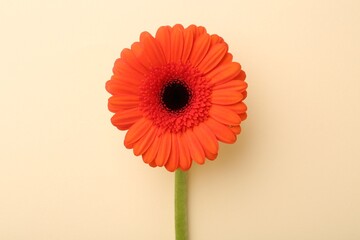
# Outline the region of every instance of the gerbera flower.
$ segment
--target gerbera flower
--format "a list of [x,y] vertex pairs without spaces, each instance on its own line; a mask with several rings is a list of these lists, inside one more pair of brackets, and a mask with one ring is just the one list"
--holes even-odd
[[130,49],[126,48],[121,52],[121,57],[115,61],[112,78],[106,83],[106,90],[112,95],[109,99],[108,104],[109,110],[115,114],[111,119],[112,124],[121,130],[128,130],[125,137],[124,143],[126,147],[133,150],[135,155],[142,155],[143,161],[153,167],[160,166],[165,166],[167,170],[174,171],[179,168],[185,171],[191,167],[193,161],[199,164],[204,164],[205,159],[214,160],[218,153],[218,141],[226,143],[235,143],[236,135],[240,133],[240,124],[246,117],[246,106],[243,102],[246,96],[245,74],[239,63],[232,61],[232,56],[228,51],[228,46],[220,36],[208,34],[205,28],[192,25],[185,29],[182,25],[178,24],[172,27],[168,26],[160,27],[154,38],[149,32],[143,32],[140,36],[140,41],[133,44]]

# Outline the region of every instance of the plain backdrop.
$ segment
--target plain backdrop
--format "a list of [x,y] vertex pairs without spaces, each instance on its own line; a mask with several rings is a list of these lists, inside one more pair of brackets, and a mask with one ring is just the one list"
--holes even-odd
[[222,1],[188,0],[82,1],[0,0],[0,240],[137,240],[141,239],[162,240],[174,239],[173,203],[173,185],[174,175],[161,168],[154,169],[146,165],[123,146],[124,132],[119,131],[110,124],[111,113],[107,109],[108,94],[103,87],[110,77],[113,64],[122,49],[137,41],[141,32],[146,30],[153,34],[159,26],[178,23],[204,25],[210,33],[219,34],[227,41],[236,61],[240,62],[247,74],[248,90],[248,118],[242,125],[243,131],[234,145],[221,144],[218,159],[201,166],[195,164],[189,173],[189,208],[190,240],[360,240],[360,2],[356,0],[334,1],[328,0]]

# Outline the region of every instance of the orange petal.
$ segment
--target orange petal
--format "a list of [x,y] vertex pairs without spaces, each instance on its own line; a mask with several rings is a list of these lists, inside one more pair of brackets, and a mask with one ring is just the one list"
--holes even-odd
[[139,104],[139,96],[134,94],[122,94],[120,95],[116,95],[109,98],[113,102],[117,104],[127,104],[125,103],[132,104]]
[[105,85],[105,87],[106,91],[113,95],[118,91],[118,88],[122,85],[120,84],[119,83],[114,81],[115,80],[108,80]]
[[243,97],[243,100],[246,99],[247,95],[247,91],[243,91],[242,93]]
[[168,161],[170,155],[171,149],[171,133],[169,132],[164,132],[160,137],[160,143],[157,155],[155,161],[156,165],[159,166],[164,166]]
[[[136,79],[134,80],[130,78],[125,78],[122,76],[115,76],[113,77],[118,79],[114,81],[121,85],[121,86],[118,87],[121,88],[126,91],[121,91],[126,94],[126,93],[130,92],[129,91],[137,94],[138,95],[139,95],[140,81],[137,81],[141,79]],[[117,94],[116,92],[115,94]],[[119,92],[120,94],[120,91]]]
[[121,130],[126,130],[130,128],[135,122],[142,118],[142,112],[137,108],[130,108],[132,109],[128,109],[117,112],[115,114],[111,119],[112,124]]
[[152,64],[151,63],[149,60],[144,48],[144,44],[140,42],[134,42],[131,46],[131,50],[134,54],[138,61],[147,69],[151,69]]
[[152,122],[146,119],[146,118],[142,118],[133,124],[127,132],[125,136],[124,143],[125,147],[130,148],[132,148],[134,143],[136,143],[145,133],[150,127],[152,123]]
[[[218,63],[217,67],[223,67],[221,66],[226,65],[232,62],[233,60],[233,55],[231,53],[227,52],[223,57],[219,63]],[[213,46],[218,42],[216,41],[220,41],[217,43],[221,43],[224,42],[226,44],[225,42],[220,40],[221,39],[216,39],[212,34],[211,39],[211,46]]]
[[211,85],[213,85],[222,84],[234,79],[234,77],[238,75],[239,74],[241,70],[241,66],[240,64],[236,62],[233,62],[228,64],[220,66],[216,68],[212,71],[207,74],[206,76],[209,80]]
[[149,165],[154,168],[158,166],[156,165],[155,161],[151,162],[150,161]]
[[149,164],[154,167],[155,166],[157,166],[155,162],[156,156],[157,155],[161,140],[161,138],[157,135],[156,135],[153,141],[146,152],[145,152],[142,156],[144,162]]
[[178,139],[178,135],[173,133],[172,135],[171,133],[171,150],[170,154],[169,159],[165,166],[167,170],[171,172],[175,171],[178,167],[179,163],[179,150]]
[[211,46],[213,46],[219,43],[224,43],[224,42],[223,38],[219,36],[216,34],[212,34],[211,37]]
[[182,29],[178,27],[174,27],[173,31],[171,33],[171,52],[170,61],[172,62],[176,62],[181,61],[182,54],[183,50],[184,43],[183,30],[180,30]]
[[228,51],[228,47],[227,44],[223,43],[220,43],[210,48],[209,52],[207,54],[198,66],[199,70],[203,73],[205,74],[209,72],[215,68],[219,63]]
[[225,105],[234,104],[241,101],[243,98],[242,94],[232,89],[227,89],[223,90],[219,90],[213,91],[211,98],[212,103],[220,105]]
[[105,85],[106,91],[113,95],[117,93],[121,86],[121,82],[113,75],[110,80],[107,81]]
[[139,62],[135,55],[130,49],[126,48],[122,50],[121,55],[121,59],[128,65],[135,70],[143,74],[146,74],[148,70]]
[[195,30],[194,27],[188,27],[183,33],[184,39],[184,43],[182,57],[182,62],[185,63],[187,62],[192,50],[194,39],[194,34]]
[[235,126],[231,126],[230,128],[233,133],[238,135],[239,133],[240,135],[241,129],[240,125],[233,125]]
[[205,155],[208,159],[213,160],[216,158],[218,152],[218,148],[219,148],[218,142],[213,132],[203,123],[201,123],[201,124],[193,128],[194,133],[204,149]]
[[120,80],[130,81],[131,78],[131,82],[134,84],[139,84],[142,79],[143,79],[144,75],[138,71],[137,71],[131,67],[122,59],[117,59],[114,64],[113,71],[114,75]]
[[246,73],[243,71],[242,71],[234,78],[237,79],[244,81],[246,77]]
[[246,112],[247,108],[246,104],[244,102],[240,102],[232,105],[227,105],[226,107],[231,110],[237,113],[237,114],[241,114]]
[[184,171],[186,171],[191,167],[192,163],[191,157],[190,155],[190,151],[188,147],[187,141],[183,133],[179,137],[178,135],[179,153],[179,164],[180,168]]
[[135,145],[134,143],[133,150],[135,155],[138,156],[144,153],[148,150],[150,146],[153,142],[155,137],[157,134],[157,128],[153,126],[147,131],[146,131],[143,137],[139,139],[139,140]]
[[248,85],[247,83],[241,80],[236,79],[227,82],[223,84],[214,85],[213,90],[223,90],[223,89],[227,91],[228,90],[235,90],[241,92],[242,92],[247,89]]
[[196,25],[192,24],[188,26],[185,30],[186,31],[191,31],[195,37],[197,34],[197,29],[198,27]]
[[217,105],[212,105],[209,112],[210,117],[223,124],[228,125],[236,125],[240,123],[241,121],[240,117],[233,111],[225,107]]
[[221,141],[225,143],[234,143],[236,140],[236,136],[230,129],[230,128],[218,122],[211,118],[208,119],[208,120],[204,122],[211,130],[215,135],[219,141]]
[[239,115],[242,121],[244,121],[247,117],[247,113],[243,113]]
[[160,44],[161,48],[162,47],[166,62],[168,63],[170,62],[171,52],[171,35],[170,37],[171,28],[168,26],[163,26],[159,28],[156,34],[156,39]]
[[175,24],[173,27],[174,30],[176,28],[182,31],[184,31],[184,28],[182,24]]
[[219,64],[219,66],[225,65],[232,62],[233,58],[233,55],[230,53],[229,53],[225,54],[225,55]]
[[202,26],[198,26],[197,28],[196,26],[196,37],[198,37],[204,34],[207,34],[206,28]]
[[191,53],[189,59],[192,65],[196,67],[203,59],[206,55],[209,49],[210,44],[211,40],[210,36],[207,34],[203,34],[195,40],[193,48]]
[[184,136],[188,145],[190,151],[191,148],[190,154],[192,159],[193,160],[199,164],[204,164],[205,160],[205,154],[202,146],[195,134],[194,134],[192,130],[186,130],[188,131],[184,132]]
[[107,81],[106,84],[106,90],[113,95],[122,94],[126,93],[137,94],[138,96],[139,90],[139,86],[135,84],[133,84],[129,81],[120,81],[117,77],[113,75],[111,79],[112,80]]
[[140,42],[144,45],[144,49],[145,53],[149,60],[152,67],[160,66],[165,64],[166,60],[162,49],[160,45],[154,38],[151,34],[147,32],[143,32],[140,36]]
[[206,154],[206,158],[210,160],[215,160],[217,158],[218,154],[218,153],[215,154],[208,152],[206,153],[204,154]]
[[[137,109],[139,102],[138,96],[134,95],[123,96],[119,95],[117,96],[111,96],[108,100],[108,108],[110,111],[115,113],[116,112],[123,111],[131,109]],[[125,97],[127,99],[124,101]]]

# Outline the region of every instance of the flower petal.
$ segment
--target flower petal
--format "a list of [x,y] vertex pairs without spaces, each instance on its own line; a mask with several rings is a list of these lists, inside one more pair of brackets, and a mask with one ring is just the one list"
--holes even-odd
[[113,71],[114,75],[120,80],[123,81],[130,81],[131,78],[131,82],[135,84],[139,84],[142,79],[143,79],[144,75],[138,71],[135,70],[131,67],[122,59],[117,59],[114,64]]
[[154,167],[157,166],[155,162],[156,156],[157,155],[161,140],[161,137],[157,136],[159,135],[156,135],[153,140],[153,141],[149,147],[146,151],[142,156],[144,162],[149,164],[149,165]]
[[198,139],[195,135],[192,130],[186,130],[188,131],[184,132],[184,136],[188,145],[189,149],[191,149],[190,153],[192,160],[193,160],[199,164],[204,164],[205,160],[205,154],[202,146]]
[[215,135],[218,140],[225,143],[234,143],[236,140],[236,136],[230,129],[230,128],[218,122],[211,118],[208,119],[208,120],[204,122],[211,130]]
[[185,30],[183,34],[184,34],[184,44],[182,56],[182,62],[185,63],[187,62],[192,50],[193,45],[194,41],[194,36],[196,31],[196,27],[193,25],[191,25]]
[[242,94],[232,89],[227,89],[225,90],[219,90],[213,91],[211,100],[213,104],[224,105],[234,104],[241,101],[243,98]]
[[233,62],[228,64],[220,66],[216,68],[212,71],[207,74],[206,75],[206,76],[209,80],[210,84],[213,85],[222,84],[234,79],[240,72],[241,70],[241,66],[240,64],[236,62]]
[[141,138],[139,140],[136,144],[134,144],[133,150],[135,155],[138,156],[145,153],[153,143],[154,139],[157,134],[157,129],[155,126],[151,126],[149,130],[145,132],[144,136]]
[[139,97],[135,95],[127,94],[128,95],[123,95],[111,96],[108,100],[108,109],[112,112],[127,111],[125,110],[137,109],[137,108],[139,104]]
[[184,43],[183,30],[180,30],[182,29],[178,27],[174,27],[171,33],[171,48],[170,61],[172,62],[176,62],[181,61],[182,54],[183,50]]
[[209,72],[215,68],[219,63],[228,51],[228,47],[226,43],[222,43],[218,44],[214,45],[216,46],[211,47],[208,53],[207,54],[198,66],[199,70],[203,73],[205,74]]
[[134,42],[131,46],[131,50],[134,54],[137,59],[147,70],[151,69],[152,64],[149,59],[146,53],[144,48],[144,44],[139,42]]
[[139,91],[139,87],[138,85],[133,83],[130,81],[120,81],[114,74],[111,79],[112,80],[107,81],[105,86],[107,91],[113,95],[115,95],[125,93],[130,94],[134,94],[138,95]]
[[147,32],[143,32],[140,36],[140,42],[143,44],[145,53],[150,62],[151,66],[154,67],[163,65],[166,61],[163,51],[160,45],[151,34]]
[[[238,114],[242,114],[246,112],[247,108],[246,104],[244,102],[240,102],[232,105],[227,105],[226,107],[231,110],[237,113]],[[240,117],[241,119],[241,116]]]
[[171,52],[171,35],[170,37],[171,28],[168,26],[163,26],[159,28],[156,34],[156,39],[160,44],[163,50],[163,54],[164,52],[166,62],[168,63],[170,62]]
[[195,39],[195,40],[193,48],[191,53],[189,59],[192,65],[196,67],[203,59],[206,55],[209,49],[210,44],[211,40],[210,36],[208,34],[204,34]]
[[105,87],[106,91],[113,95],[117,92],[121,85],[121,82],[116,81],[112,80],[108,80],[105,85]]
[[213,88],[214,92],[216,90],[235,90],[241,92],[242,92],[247,89],[248,85],[247,83],[241,80],[236,79],[227,82],[223,84],[219,84],[214,86]]
[[157,155],[155,161],[156,165],[159,166],[164,166],[167,162],[169,158],[171,150],[171,133],[169,132],[164,132],[160,137],[160,143]]
[[206,28],[202,26],[198,26],[197,28],[196,26],[196,37],[198,37],[204,34],[207,34],[207,32]]
[[182,31],[184,31],[185,30],[183,25],[181,24],[175,24],[173,27],[174,30],[176,28]]
[[219,66],[225,65],[232,62],[233,60],[233,55],[231,53],[227,53],[223,58],[219,64]]
[[240,117],[233,111],[225,107],[217,105],[212,105],[209,112],[210,117],[223,124],[228,125],[236,125],[240,123],[241,121]]
[[158,166],[156,165],[155,161],[153,161],[149,163],[150,166],[154,168]]
[[151,126],[152,122],[146,119],[146,118],[142,118],[136,122],[132,125],[128,131],[125,136],[124,143],[125,147],[129,149],[133,147],[134,143],[136,143],[145,133]]
[[142,118],[142,112],[137,108],[130,108],[132,109],[128,109],[117,112],[115,114],[111,119],[112,124],[121,130],[126,130],[130,128],[135,122]]
[[247,95],[247,91],[243,91],[242,93],[243,97],[243,100],[246,99]]
[[175,171],[178,167],[179,163],[179,151],[178,138],[178,134],[173,134],[175,133],[171,134],[171,150],[170,154],[169,159],[165,166],[167,170],[171,172]]
[[213,46],[219,43],[224,43],[224,39],[216,34],[212,34],[211,37],[211,46]]
[[134,53],[130,49],[126,48],[122,50],[121,55],[121,59],[128,65],[133,69],[143,74],[146,74],[148,70],[139,62]]
[[241,130],[241,129],[240,125],[233,125],[235,126],[231,126],[230,128],[233,133],[237,135],[240,134]]
[[179,165],[182,170],[185,171],[189,169],[191,167],[192,163],[191,157],[186,138],[185,138],[184,134],[182,134],[178,136],[179,152]]
[[243,113],[239,115],[242,121],[244,121],[247,117],[247,113],[245,113],[247,112]]
[[244,81],[246,77],[246,73],[243,71],[242,71],[234,78],[236,79]]
[[205,155],[209,160],[214,160],[216,157],[218,152],[218,148],[219,148],[218,142],[213,132],[203,123],[202,123],[196,127],[193,128],[194,132],[194,133],[204,149]]

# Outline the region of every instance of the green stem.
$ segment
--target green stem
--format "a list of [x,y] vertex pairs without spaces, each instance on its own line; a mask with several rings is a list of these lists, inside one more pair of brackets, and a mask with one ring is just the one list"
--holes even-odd
[[178,169],[175,173],[175,224],[176,240],[186,240],[188,239],[188,235],[187,202],[187,172],[181,171],[183,170]]

